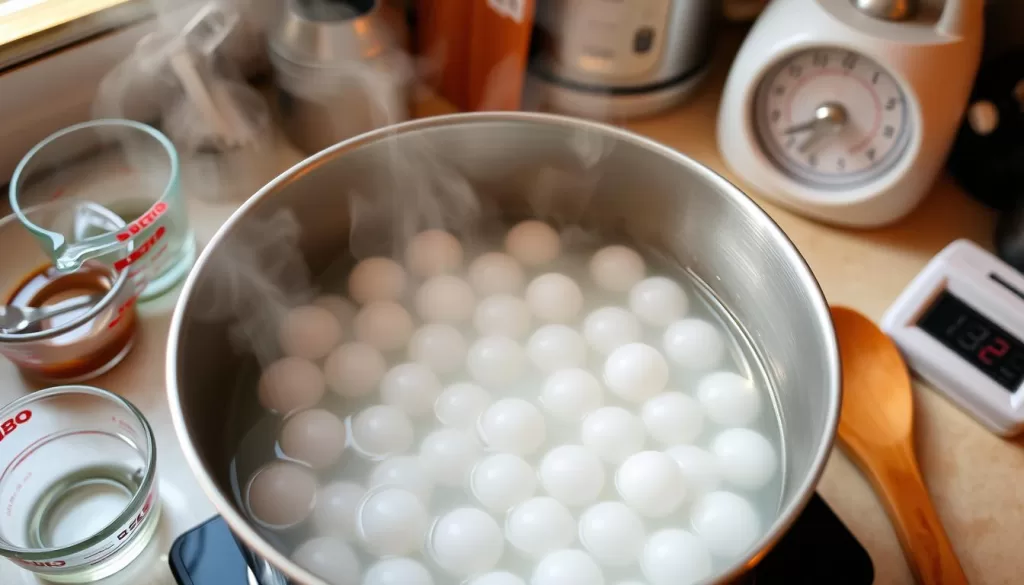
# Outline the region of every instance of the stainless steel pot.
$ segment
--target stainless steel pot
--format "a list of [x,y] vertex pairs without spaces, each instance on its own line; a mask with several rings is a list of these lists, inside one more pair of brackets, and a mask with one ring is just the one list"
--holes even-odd
[[[720,580],[733,580],[775,543],[801,511],[811,495],[832,446],[840,402],[840,369],[832,325],[825,301],[807,265],[779,227],[747,196],[709,169],[667,147],[617,128],[568,118],[528,113],[487,113],[430,118],[368,133],[320,152],[273,180],[229,219],[202,254],[188,280],[173,317],[168,348],[167,385],[174,424],[189,463],[213,503],[265,571],[272,565],[297,583],[322,584],[273,547],[236,507],[228,470],[242,432],[224,423],[241,411],[258,411],[253,386],[235,392],[237,376],[253,359],[237,354],[229,341],[230,318],[211,318],[209,308],[222,302],[226,266],[237,264],[231,255],[244,246],[243,235],[280,210],[290,210],[303,230],[297,244],[314,275],[348,248],[349,202],[342,187],[386,198],[393,154],[403,145],[429,149],[448,170],[458,169],[487,204],[506,215],[533,214],[564,218],[573,213],[591,229],[629,239],[691,269],[734,315],[761,356],[777,392],[777,406],[783,421],[785,449],[783,495],[779,515],[748,558],[733,565]],[[586,177],[582,181],[563,180],[542,199],[535,198],[537,179],[554,171],[562,177]]]

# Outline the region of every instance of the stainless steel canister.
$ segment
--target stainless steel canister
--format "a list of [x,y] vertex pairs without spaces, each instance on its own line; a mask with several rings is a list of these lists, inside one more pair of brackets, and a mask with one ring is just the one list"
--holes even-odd
[[269,33],[269,55],[278,92],[278,106],[284,131],[291,141],[304,152],[313,153],[343,140],[373,129],[404,120],[408,117],[408,81],[411,77],[410,62],[402,47],[404,21],[390,14],[383,0],[284,0],[282,12]]

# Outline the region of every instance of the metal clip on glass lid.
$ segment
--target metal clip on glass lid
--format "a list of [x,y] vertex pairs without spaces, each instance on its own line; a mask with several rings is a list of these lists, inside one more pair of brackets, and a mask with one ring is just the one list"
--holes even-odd
[[[9,190],[12,209],[24,226],[30,231],[57,269],[64,272],[77,271],[87,260],[97,260],[121,272],[127,271],[142,301],[166,291],[188,272],[195,255],[195,242],[180,191],[178,156],[171,142],[161,133],[149,126],[129,120],[103,119],[70,126],[51,135],[29,151],[16,168]],[[27,209],[52,201],[75,202],[73,219],[69,221],[66,212],[31,218]],[[103,230],[103,215],[115,216],[124,227]]]

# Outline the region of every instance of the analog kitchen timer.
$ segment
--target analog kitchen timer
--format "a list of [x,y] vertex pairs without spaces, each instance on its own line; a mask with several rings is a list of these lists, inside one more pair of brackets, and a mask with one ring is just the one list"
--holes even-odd
[[726,163],[735,175],[759,193],[784,206],[821,221],[853,227],[871,227],[891,223],[906,215],[921,201],[942,168],[961,121],[980,60],[984,0],[949,0],[924,3],[914,12],[895,9],[909,4],[904,0],[776,0],[769,5],[748,34],[729,72],[719,112],[718,143]]

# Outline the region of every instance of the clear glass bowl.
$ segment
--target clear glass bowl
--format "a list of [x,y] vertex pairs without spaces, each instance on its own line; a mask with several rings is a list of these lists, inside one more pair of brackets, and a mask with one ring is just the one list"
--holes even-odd
[[0,498],[5,504],[5,513],[0,515],[0,553],[19,566],[53,582],[81,583],[99,580],[124,568],[143,551],[156,530],[160,510],[156,478],[156,449],[153,431],[139,410],[128,401],[105,390],[86,386],[62,386],[34,392],[0,409]]

